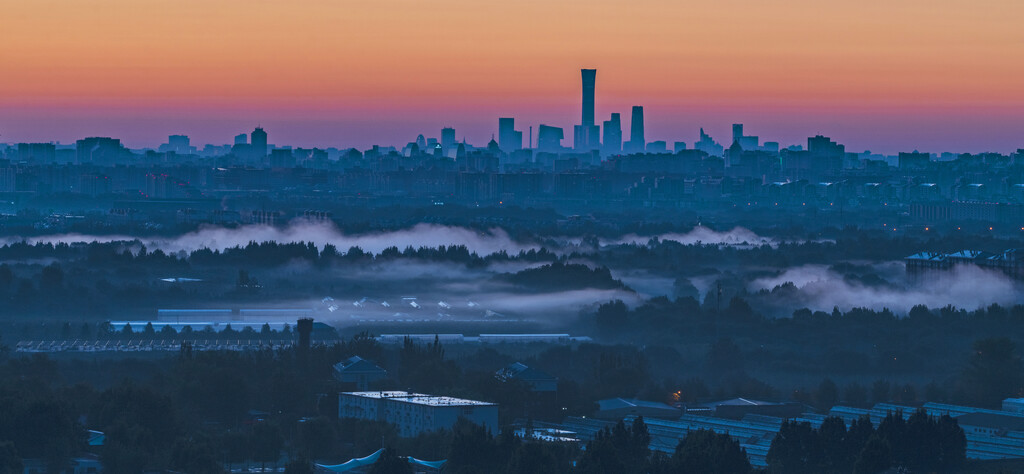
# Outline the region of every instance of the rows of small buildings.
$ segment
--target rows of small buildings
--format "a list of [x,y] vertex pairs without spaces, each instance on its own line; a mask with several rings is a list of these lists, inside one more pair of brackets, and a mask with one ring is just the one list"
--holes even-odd
[[[1000,411],[932,402],[916,407],[879,403],[870,408],[835,406],[826,414],[816,413],[803,404],[792,402],[769,402],[742,398],[690,405],[669,405],[664,403],[626,398],[599,400],[597,410],[591,417],[567,417],[560,423],[530,422],[514,430],[520,436],[542,441],[584,443],[593,440],[599,432],[620,420],[629,423],[642,416],[651,435],[650,450],[671,454],[688,433],[697,430],[708,430],[728,435],[740,444],[754,467],[767,467],[766,458],[772,442],[785,421],[805,422],[818,429],[827,417],[840,417],[849,427],[855,420],[867,417],[876,427],[889,413],[900,413],[907,419],[920,408],[933,417],[947,415],[955,419],[964,431],[967,441],[967,458],[981,460],[1024,458],[1024,399],[1006,399]],[[461,417],[486,427],[493,433],[498,432],[498,406],[493,403],[400,391],[371,391],[373,384],[387,377],[387,370],[359,357],[352,357],[335,365],[335,378],[358,390],[339,394],[339,416],[386,422],[397,426],[401,436],[412,437],[424,432],[450,428]],[[553,394],[557,391],[558,379],[542,371],[517,362],[497,371],[495,377],[502,381],[520,380],[534,393]]]

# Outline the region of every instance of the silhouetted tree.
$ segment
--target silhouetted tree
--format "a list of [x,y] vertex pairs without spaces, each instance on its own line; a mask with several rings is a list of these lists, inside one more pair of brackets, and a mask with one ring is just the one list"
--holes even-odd
[[1022,386],[1024,386],[1024,365],[1016,352],[1015,344],[1006,337],[977,340],[974,344],[973,352],[963,375],[964,390],[972,402],[984,407],[997,408],[1004,398],[1022,395]]
[[864,448],[859,455],[854,467],[854,474],[877,474],[886,470],[892,465],[891,450],[887,442],[876,436],[874,436],[869,439]]
[[718,434],[710,430],[700,430],[689,432],[676,448],[670,462],[672,472],[720,474],[744,474],[752,470],[745,452],[736,441],[726,434]]

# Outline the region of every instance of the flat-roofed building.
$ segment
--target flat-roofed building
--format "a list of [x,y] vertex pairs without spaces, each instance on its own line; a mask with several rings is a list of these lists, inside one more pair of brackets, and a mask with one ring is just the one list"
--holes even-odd
[[439,396],[401,391],[369,391],[367,392],[342,392],[339,396],[339,417],[379,421],[394,424],[402,437],[414,437],[422,433],[450,429],[459,418],[465,418],[469,421],[485,427],[492,433],[498,433],[498,405],[493,403],[443,396]]

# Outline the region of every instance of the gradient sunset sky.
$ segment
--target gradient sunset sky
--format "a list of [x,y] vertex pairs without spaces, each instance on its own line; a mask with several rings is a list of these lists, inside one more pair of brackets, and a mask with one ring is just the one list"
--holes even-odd
[[0,0],[0,142],[71,141],[87,136],[115,136],[131,147],[156,146],[172,133],[190,134],[195,145],[231,143],[232,136],[262,124],[275,144],[366,148],[373,143],[403,145],[420,133],[437,138],[445,125],[481,146],[496,132],[498,116],[516,116],[518,129],[542,123],[565,127],[571,146],[571,126],[580,121],[580,67],[597,68],[597,120],[619,111],[627,123],[630,105],[645,105],[648,140],[695,141],[700,126],[727,145],[730,123],[745,122],[748,133],[790,144],[804,144],[808,135],[827,134],[855,151],[1011,151],[1024,145],[1024,0],[721,0],[696,2],[675,0],[299,0]]

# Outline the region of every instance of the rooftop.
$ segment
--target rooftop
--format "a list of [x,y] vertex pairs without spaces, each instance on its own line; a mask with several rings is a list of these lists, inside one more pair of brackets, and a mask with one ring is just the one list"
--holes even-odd
[[401,391],[368,391],[366,392],[343,392],[343,394],[357,397],[377,399],[388,399],[406,403],[431,406],[494,406],[494,403],[471,400],[445,396],[438,396],[416,393]]
[[384,372],[386,371],[374,363],[358,356],[354,356],[334,365],[334,369],[339,372],[357,373],[362,372]]
[[612,399],[598,400],[599,409],[603,411],[624,408],[649,408],[679,411],[675,408],[664,403],[634,399],[614,398]]
[[529,381],[546,380],[555,381],[558,379],[540,370],[534,369],[519,362],[517,362],[497,371],[496,375],[499,380],[504,380],[517,379]]

